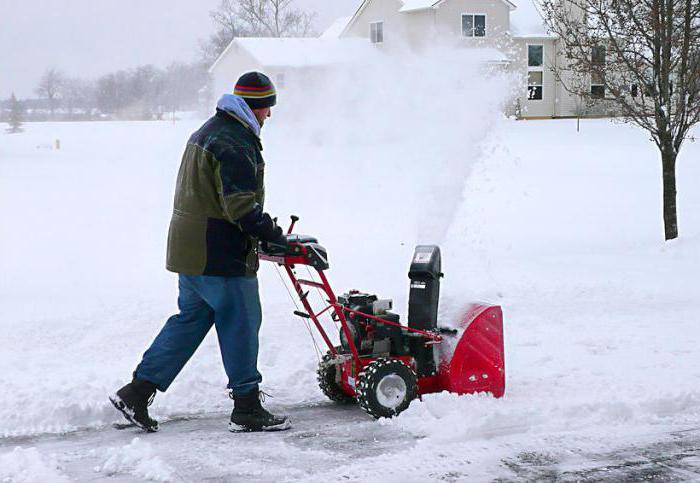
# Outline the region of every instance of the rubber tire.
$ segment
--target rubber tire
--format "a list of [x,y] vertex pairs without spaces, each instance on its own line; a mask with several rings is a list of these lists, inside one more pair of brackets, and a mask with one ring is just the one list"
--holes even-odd
[[[346,394],[335,381],[336,371],[336,365],[330,362],[334,359],[332,354],[329,350],[321,359],[317,372],[317,381],[322,392],[331,400],[337,403],[344,404],[351,404],[355,402],[355,398]],[[339,347],[336,351],[340,351],[343,349]]]
[[[365,366],[358,378],[357,391],[357,399],[360,406],[367,413],[375,418],[390,418],[397,415],[408,408],[412,400],[417,397],[417,377],[415,373],[411,368],[401,361],[396,359],[380,358]],[[380,404],[377,399],[376,393],[379,382],[386,376],[391,374],[395,374],[402,378],[406,386],[406,395],[404,401],[395,408],[388,408]]]

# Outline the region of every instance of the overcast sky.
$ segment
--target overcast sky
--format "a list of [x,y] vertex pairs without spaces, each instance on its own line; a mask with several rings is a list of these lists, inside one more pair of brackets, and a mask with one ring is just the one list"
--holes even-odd
[[[107,72],[148,63],[163,66],[174,60],[189,61],[197,55],[198,39],[207,37],[213,31],[209,13],[221,0],[0,0],[0,98],[6,98],[14,91],[19,98],[31,96],[41,74],[48,66],[55,66],[69,76],[95,77]],[[310,11],[317,11],[317,29],[323,31],[335,18],[353,14],[360,0],[296,0],[296,5]]]

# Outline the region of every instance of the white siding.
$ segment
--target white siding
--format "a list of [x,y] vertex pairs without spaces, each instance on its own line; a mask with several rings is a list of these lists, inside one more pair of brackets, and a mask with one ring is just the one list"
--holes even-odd
[[[497,47],[502,43],[504,33],[509,30],[509,8],[500,0],[448,0],[435,9],[433,8],[410,12],[399,12],[403,2],[397,0],[371,0],[345,33],[344,37],[356,37],[369,38],[369,26],[371,22],[384,21],[384,48],[418,47],[434,41],[436,37],[449,44]],[[487,38],[463,38],[461,29],[462,13],[485,14],[487,17]]]
[[370,39],[370,23],[381,21],[384,25],[383,30],[384,36],[384,40],[382,44],[377,44],[377,48],[386,48],[397,47],[405,45],[408,37],[406,29],[406,25],[403,21],[402,16],[398,11],[404,4],[398,0],[373,0],[366,6],[343,36],[348,37],[358,37]]
[[[448,0],[436,10],[436,24],[438,33],[447,37],[460,40],[463,44],[498,48],[503,46],[505,33],[509,30],[509,7],[500,0]],[[486,38],[463,38],[462,33],[462,15],[466,14],[486,14]]]

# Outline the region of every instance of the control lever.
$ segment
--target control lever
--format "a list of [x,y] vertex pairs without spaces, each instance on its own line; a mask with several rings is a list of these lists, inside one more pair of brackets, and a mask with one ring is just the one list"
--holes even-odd
[[295,224],[299,219],[299,217],[295,215],[291,215],[291,223],[288,230],[287,234],[291,234],[293,230]]

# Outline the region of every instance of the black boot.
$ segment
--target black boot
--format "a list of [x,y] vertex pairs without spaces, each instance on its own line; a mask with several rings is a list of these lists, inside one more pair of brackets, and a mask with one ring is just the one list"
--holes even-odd
[[156,392],[156,388],[155,384],[142,380],[134,378],[132,382],[119,389],[116,394],[109,398],[115,408],[121,412],[127,420],[148,432],[154,432],[158,431],[158,422],[150,418],[148,411],[148,407],[153,401]]
[[255,391],[248,395],[241,397],[231,396],[234,401],[234,408],[231,415],[231,420],[229,424],[229,430],[233,432],[277,431],[286,430],[292,427],[287,416],[276,416],[268,412],[261,404],[261,400],[264,400],[264,393]]

